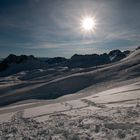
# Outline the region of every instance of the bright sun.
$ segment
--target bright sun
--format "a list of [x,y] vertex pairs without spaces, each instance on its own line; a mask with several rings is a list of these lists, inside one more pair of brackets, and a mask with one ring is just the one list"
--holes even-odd
[[90,17],[86,17],[81,20],[81,25],[83,30],[89,32],[94,30],[96,25],[96,22],[94,18]]

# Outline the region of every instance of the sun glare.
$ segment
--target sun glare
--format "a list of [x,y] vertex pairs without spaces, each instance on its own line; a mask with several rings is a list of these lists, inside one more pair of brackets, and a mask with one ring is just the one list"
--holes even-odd
[[94,30],[96,26],[96,22],[94,18],[90,17],[84,17],[81,21],[81,26],[84,31],[89,32],[93,31]]

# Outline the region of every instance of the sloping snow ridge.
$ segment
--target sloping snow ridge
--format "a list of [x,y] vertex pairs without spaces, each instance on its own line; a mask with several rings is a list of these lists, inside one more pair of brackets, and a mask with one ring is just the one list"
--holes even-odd
[[[140,137],[140,82],[112,89],[93,95],[83,98],[76,100],[74,100],[63,102],[43,105],[39,104],[35,108],[33,104],[29,104],[24,110],[21,110],[22,107],[25,107],[25,105],[22,106],[20,105],[13,106],[11,113],[10,108],[6,107],[1,109],[0,122],[1,120],[0,129],[0,135],[1,139],[7,138],[14,139],[23,139],[21,138],[28,139],[56,139],[69,140],[78,139],[82,140],[89,139],[94,139],[99,140],[110,139],[114,140],[124,139],[129,140],[134,139],[138,140]],[[20,111],[17,111],[17,108],[19,108]],[[2,113],[4,109],[5,113]],[[6,122],[8,118],[9,122]]]

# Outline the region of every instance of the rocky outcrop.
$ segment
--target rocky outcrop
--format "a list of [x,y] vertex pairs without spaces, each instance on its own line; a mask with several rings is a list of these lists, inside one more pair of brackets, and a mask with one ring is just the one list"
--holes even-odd
[[126,57],[126,54],[122,52],[119,50],[114,50],[110,52],[108,53],[110,54],[108,54],[111,62],[115,62],[120,60]]
[[68,65],[70,68],[79,67],[87,67],[96,66],[109,63],[110,61],[110,60],[107,54],[105,53],[106,54],[97,55],[99,54],[80,55],[76,54],[72,56],[70,60]]
[[13,54],[11,54],[1,62],[8,64],[17,63],[21,63],[28,60],[32,60],[36,59],[33,55],[27,56],[28,55],[23,55],[17,56]]

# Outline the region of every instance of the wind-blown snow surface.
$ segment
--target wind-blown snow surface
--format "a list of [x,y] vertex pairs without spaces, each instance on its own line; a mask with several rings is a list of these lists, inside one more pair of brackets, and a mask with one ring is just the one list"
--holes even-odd
[[139,82],[104,91],[99,93],[75,100],[53,103],[43,102],[45,103],[29,103],[21,105],[16,105],[8,107],[4,107],[0,109],[0,138],[3,139],[29,139],[38,140],[42,139],[65,140],[94,140],[92,139],[101,140],[117,140],[121,139],[130,140],[140,140],[140,82]]

